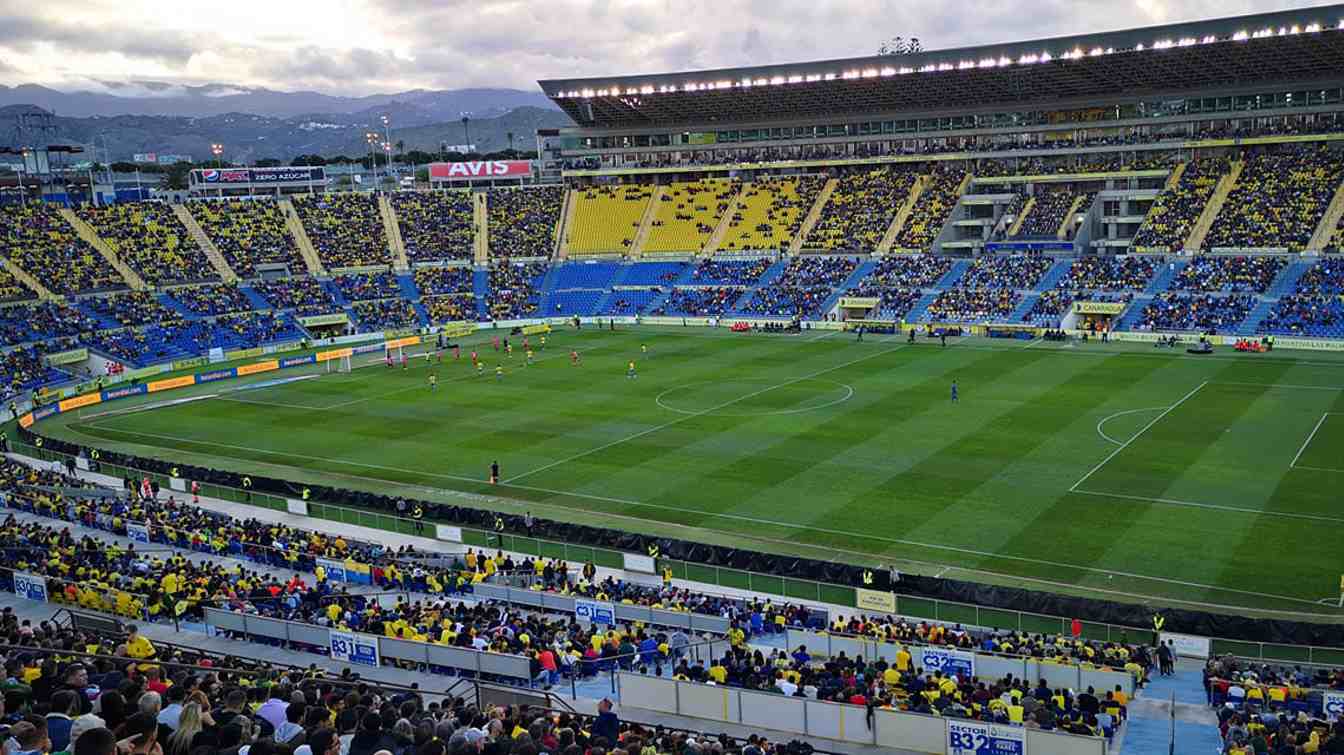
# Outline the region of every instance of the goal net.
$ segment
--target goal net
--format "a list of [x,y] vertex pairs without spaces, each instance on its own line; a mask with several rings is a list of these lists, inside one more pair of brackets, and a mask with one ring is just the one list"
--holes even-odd
[[336,358],[332,358],[325,361],[327,373],[351,373],[351,356],[346,355]]

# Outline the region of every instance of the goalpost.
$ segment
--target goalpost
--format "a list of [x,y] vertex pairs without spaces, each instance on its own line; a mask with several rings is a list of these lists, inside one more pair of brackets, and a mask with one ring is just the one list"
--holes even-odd
[[332,358],[326,360],[326,371],[329,373],[350,373],[352,369],[352,362],[350,354],[338,357]]

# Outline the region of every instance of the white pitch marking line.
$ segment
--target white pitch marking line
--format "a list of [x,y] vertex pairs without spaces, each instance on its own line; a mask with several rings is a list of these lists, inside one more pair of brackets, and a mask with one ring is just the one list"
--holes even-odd
[[220,395],[215,397],[217,400],[263,406],[286,408],[304,410],[317,410],[325,408],[320,406],[296,404],[248,399],[238,397],[230,395]]
[[1204,381],[1167,408],[1142,428],[1133,436],[1108,455],[1069,488],[1069,492],[1075,492],[1079,486],[1093,475],[1097,471],[1141,436],[1158,422],[1208,384],[1209,381]]
[[1097,423],[1096,428],[1097,433],[1106,440],[1117,445],[1123,445],[1123,442],[1116,440],[1105,433],[1102,428],[1106,423],[1115,418],[1131,414],[1159,410],[1166,407],[1152,407],[1148,408],[1136,409],[1118,412],[1107,416],[1103,418]]
[[1295,467],[1297,462],[1321,427],[1331,413],[1327,412],[1322,414],[1320,419],[1297,452],[1290,464],[1290,468]]
[[[1104,569],[1098,567],[995,553],[947,545],[878,536],[721,512],[713,512],[663,504],[650,503],[621,498],[532,486],[501,483],[506,486],[518,489],[646,508],[650,508],[797,530],[811,530],[825,534],[854,537],[907,546],[1101,573],[1112,574],[1129,578],[1314,605],[1314,601],[1286,596],[1161,577]],[[137,435],[296,458],[326,461],[344,465],[412,474],[427,477],[482,483],[477,478],[364,463],[355,461],[260,449],[137,431],[120,431],[113,428],[100,428],[131,435]],[[1065,584],[1020,575],[952,565],[941,565],[959,571],[988,574],[1061,586]],[[474,498],[482,497],[462,491],[401,483],[396,483],[410,488]],[[309,473],[315,471],[290,465],[262,462],[242,457],[229,457],[240,461]],[[386,484],[388,480],[346,473],[315,470],[319,473]],[[767,541],[789,543],[794,542],[753,534],[753,538]],[[106,440],[71,427],[72,431],[99,440]],[[1279,512],[1255,512],[1267,516],[1281,516]],[[844,550],[818,546],[806,546],[826,550]],[[1089,587],[1088,590],[1126,594]],[[629,515],[609,514],[621,518],[634,518]],[[1245,608],[1245,606],[1221,606],[1225,608]],[[668,525],[695,528],[664,522]],[[527,502],[504,499],[521,504]],[[858,555],[859,551],[843,551]],[[1255,609],[1270,612],[1274,609]],[[1298,612],[1276,611],[1285,614]],[[1153,597],[1140,595],[1130,597]]]
[[849,366],[902,349],[905,346],[896,346],[773,385],[718,404],[701,411],[683,415],[677,418],[587,450],[541,466],[504,480],[506,484],[573,461],[687,421],[691,419],[711,413],[748,399]]
[[1337,473],[1344,473],[1344,469],[1330,468],[1325,468],[1310,466],[1300,465],[1292,468],[1294,469],[1314,471]]
[[1257,509],[1195,502],[1181,500],[1078,489],[1070,492],[1082,494],[1156,503],[1167,505],[1251,514],[1257,516],[1269,516],[1327,522],[1338,524],[1344,524],[1344,518],[1333,517],[1296,512],[1268,511]]
[[1239,381],[1217,381],[1215,385],[1230,385],[1293,389],[1323,390],[1332,391],[1344,391],[1344,387],[1336,386],[1327,386],[1296,384],[1268,383],[1241,382]]

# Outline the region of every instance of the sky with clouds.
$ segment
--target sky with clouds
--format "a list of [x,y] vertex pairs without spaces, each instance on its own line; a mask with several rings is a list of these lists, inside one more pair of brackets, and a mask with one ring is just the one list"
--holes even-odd
[[884,38],[918,36],[929,49],[1018,40],[1319,5],[1323,3],[1287,0],[983,0],[864,0],[409,0],[229,0],[225,2],[138,0],[45,0],[29,3],[9,2],[0,7],[0,84],[38,83],[64,90],[85,89],[133,94],[122,82],[216,83],[357,95],[412,89],[500,86],[534,89],[536,79],[688,70],[873,54]]

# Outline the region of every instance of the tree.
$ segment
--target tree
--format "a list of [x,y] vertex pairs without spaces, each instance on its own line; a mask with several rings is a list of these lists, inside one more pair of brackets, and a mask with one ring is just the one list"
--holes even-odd
[[260,159],[256,161],[255,165],[262,168],[281,167],[281,160],[273,158],[266,158],[264,159]]
[[169,167],[168,172],[167,184],[170,189],[180,190],[188,188],[188,175],[193,166],[188,162],[182,161],[176,163]]
[[885,41],[879,46],[878,55],[905,55],[918,53],[923,51],[922,43],[918,37],[912,37],[908,40],[901,36],[896,36],[889,40]]

